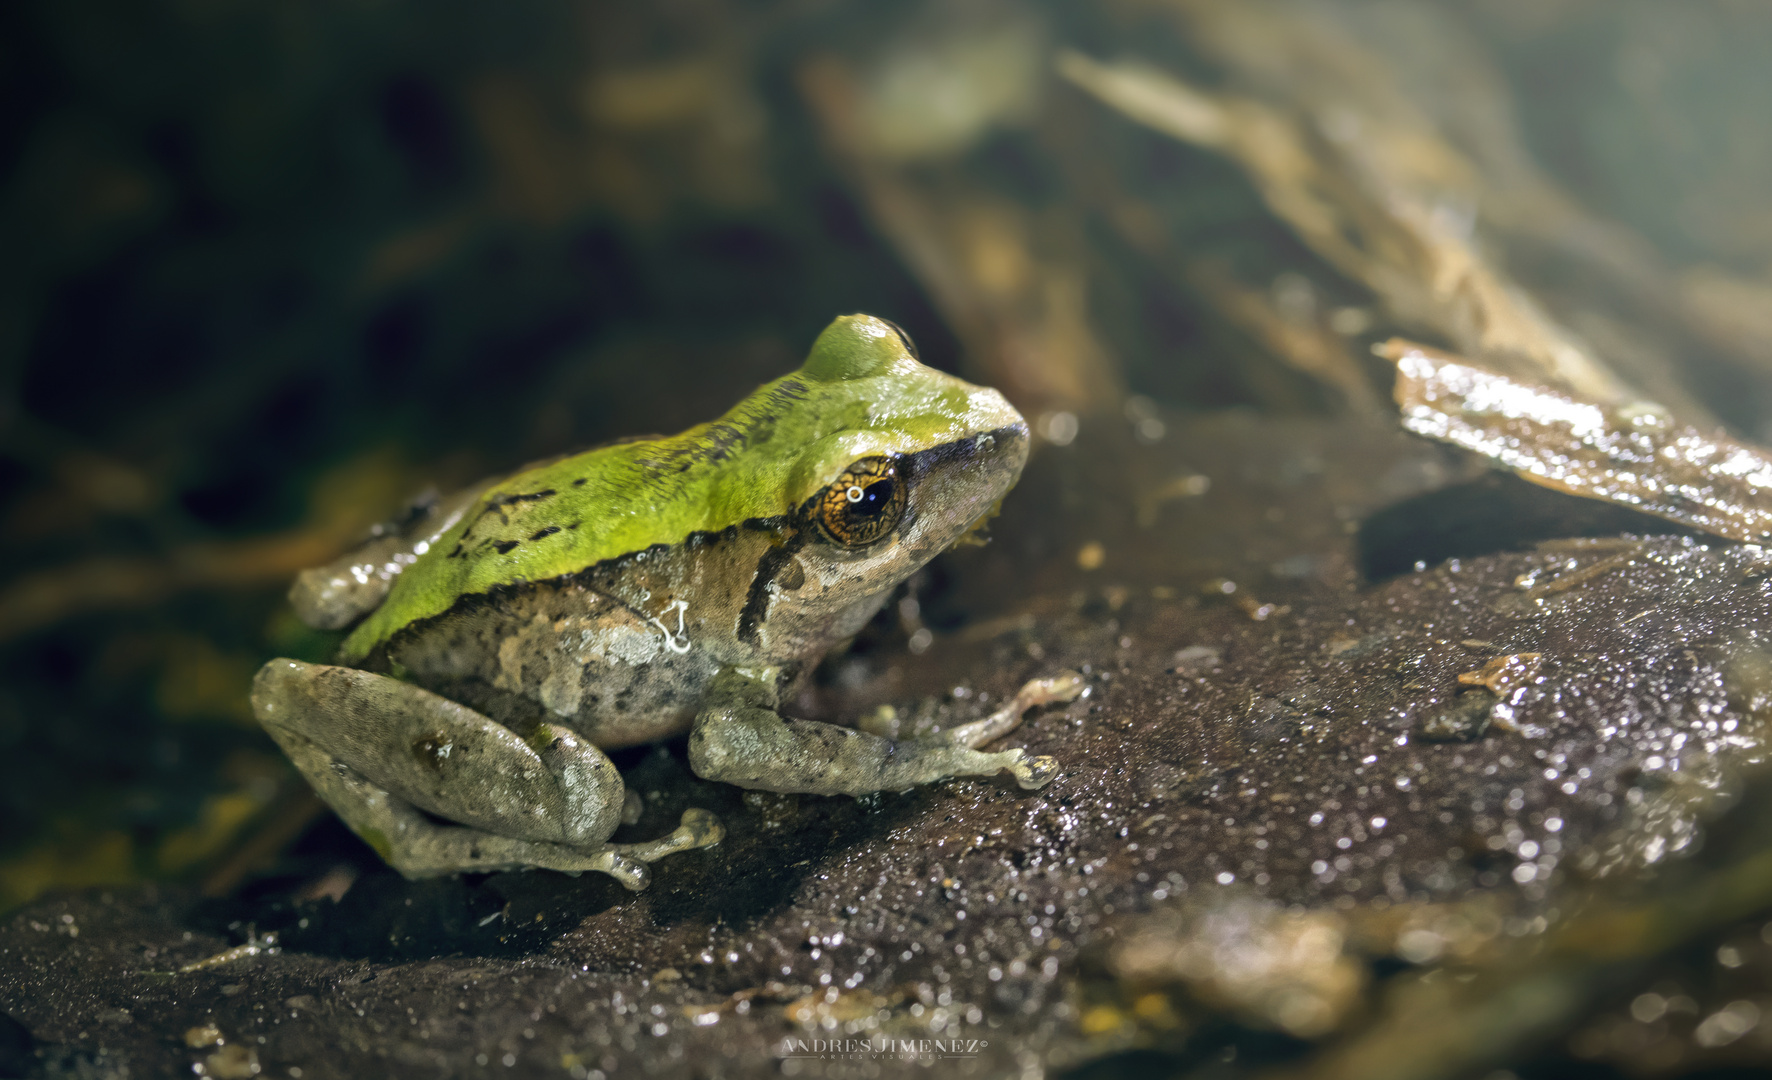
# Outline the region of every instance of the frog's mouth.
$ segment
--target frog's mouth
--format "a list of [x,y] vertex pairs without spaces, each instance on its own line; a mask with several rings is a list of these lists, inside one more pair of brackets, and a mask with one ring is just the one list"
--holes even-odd
[[990,541],[989,522],[1000,515],[1003,498],[999,497],[986,511],[972,522],[951,544],[949,550],[967,547],[986,546]]

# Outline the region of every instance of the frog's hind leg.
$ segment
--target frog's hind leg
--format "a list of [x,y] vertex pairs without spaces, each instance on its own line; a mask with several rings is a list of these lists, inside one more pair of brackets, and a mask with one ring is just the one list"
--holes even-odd
[[627,806],[624,784],[608,757],[568,729],[544,724],[526,740],[475,711],[410,684],[359,670],[278,659],[266,664],[255,680],[252,698],[256,716],[326,802],[391,864],[408,877],[527,866],[610,873],[630,889],[643,889],[650,878],[644,862],[668,853],[719,841],[720,825],[703,811],[690,811],[678,831],[650,845],[607,845]]
[[1061,678],[1034,682],[997,714],[939,737],[923,740],[894,740],[820,722],[785,719],[776,713],[777,698],[773,680],[752,678],[729,668],[717,677],[709,693],[710,706],[697,716],[689,745],[691,766],[699,776],[748,788],[790,793],[859,795],[877,791],[901,790],[946,777],[1010,772],[1023,789],[1041,788],[1056,775],[1057,765],[1053,758],[1029,756],[1020,748],[990,754],[975,749],[1016,726],[1024,709],[1045,701],[1073,699],[1082,686]]
[[271,733],[323,800],[390,865],[410,879],[468,871],[486,871],[533,865],[568,872],[595,870],[610,874],[631,890],[644,889],[649,883],[649,868],[608,848],[589,852],[555,844],[502,837],[477,829],[444,825],[327,755],[318,745],[290,731],[271,728]]

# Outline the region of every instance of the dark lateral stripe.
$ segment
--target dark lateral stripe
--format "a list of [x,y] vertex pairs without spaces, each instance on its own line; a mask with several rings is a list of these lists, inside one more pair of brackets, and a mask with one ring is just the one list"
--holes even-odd
[[755,643],[758,637],[758,627],[766,618],[769,601],[769,585],[807,541],[809,531],[797,528],[784,543],[777,547],[771,547],[759,558],[745,603],[739,615],[736,631],[739,641]]

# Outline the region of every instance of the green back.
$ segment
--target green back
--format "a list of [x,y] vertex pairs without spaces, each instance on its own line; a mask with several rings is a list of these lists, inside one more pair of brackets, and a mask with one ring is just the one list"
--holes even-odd
[[721,417],[673,436],[602,447],[514,474],[493,485],[453,528],[397,578],[385,602],[351,633],[340,650],[346,660],[359,660],[409,623],[448,612],[458,599],[500,586],[560,577],[616,557],[746,522],[789,514],[858,458],[876,454],[909,453],[1021,421],[1000,395],[919,364],[890,326],[867,315],[839,317],[819,336],[801,369],[764,385]]

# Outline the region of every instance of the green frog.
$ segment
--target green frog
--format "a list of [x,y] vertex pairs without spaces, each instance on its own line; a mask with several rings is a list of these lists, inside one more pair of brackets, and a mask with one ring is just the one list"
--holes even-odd
[[997,712],[931,737],[901,740],[778,714],[783,689],[863,628],[895,587],[936,555],[975,533],[1018,479],[1030,446],[1026,421],[1000,394],[922,365],[893,324],[856,314],[831,323],[798,370],[764,385],[720,418],[671,437],[631,440],[544,462],[446,498],[429,500],[335,563],[302,573],[290,594],[299,617],[319,629],[351,629],[331,666],[273,659],[256,675],[251,698],[256,717],[325,801],[392,866],[408,877],[526,867],[605,872],[633,891],[648,885],[650,861],[719,842],[724,830],[713,813],[691,808],[671,834],[646,843],[610,844],[617,826],[639,821],[639,804],[604,751],[689,733],[689,764],[700,777],[769,792],[860,795],[960,776],[1008,772],[1023,789],[1041,788],[1057,772],[1053,758],[980,748],[1013,730],[1031,706],[1076,698],[1083,684],[1073,672],[1031,682]]

